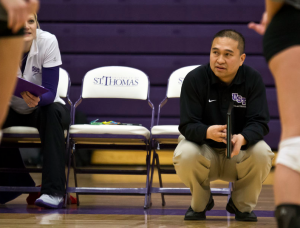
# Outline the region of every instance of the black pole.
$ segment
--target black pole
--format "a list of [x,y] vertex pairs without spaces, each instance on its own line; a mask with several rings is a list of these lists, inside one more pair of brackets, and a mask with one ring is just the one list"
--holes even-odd
[[232,145],[231,138],[232,140],[232,122],[231,118],[232,114],[232,110],[234,106],[233,105],[233,101],[231,101],[227,112],[227,159],[231,159]]

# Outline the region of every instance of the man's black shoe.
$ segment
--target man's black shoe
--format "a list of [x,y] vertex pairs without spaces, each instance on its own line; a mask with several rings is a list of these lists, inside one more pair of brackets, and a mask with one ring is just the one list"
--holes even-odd
[[251,221],[255,222],[257,221],[257,217],[253,211],[249,213],[247,212],[240,212],[235,206],[231,198],[230,198],[228,203],[226,207],[226,209],[229,213],[234,214],[235,214],[235,219],[238,221]]
[[210,198],[208,203],[204,211],[200,212],[196,212],[190,207],[192,206],[190,206],[185,215],[184,220],[205,220],[206,218],[206,214],[205,216],[206,211],[207,211],[211,210],[214,206],[214,201],[212,197],[212,195],[210,195]]

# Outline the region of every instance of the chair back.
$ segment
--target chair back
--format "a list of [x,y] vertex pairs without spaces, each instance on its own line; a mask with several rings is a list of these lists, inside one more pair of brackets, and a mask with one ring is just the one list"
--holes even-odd
[[118,66],[107,66],[94,69],[87,72],[83,80],[82,87],[82,91],[81,98],[117,98],[130,99],[147,100],[148,96],[149,83],[148,76],[143,72],[137,69],[128,67]]
[[66,70],[65,70],[61,68],[59,68],[59,81],[58,85],[57,92],[58,93],[60,97],[65,98],[68,96],[69,85],[70,81],[69,76]]
[[200,65],[191,65],[193,66],[188,66],[180,68],[174,71],[169,78],[167,90],[167,98],[179,98],[180,96],[182,84],[184,79],[188,73]]

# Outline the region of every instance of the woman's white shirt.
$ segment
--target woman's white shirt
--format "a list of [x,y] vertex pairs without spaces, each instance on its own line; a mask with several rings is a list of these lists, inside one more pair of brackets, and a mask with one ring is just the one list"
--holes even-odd
[[[38,85],[42,85],[42,67],[47,68],[54,67],[58,66],[62,64],[60,52],[57,40],[55,35],[37,28],[36,39],[33,40],[27,59],[25,68],[23,74],[19,68],[17,76]],[[28,114],[32,112],[38,107],[30,108],[23,99],[15,96],[13,96],[11,100],[11,107],[17,112],[21,114]],[[56,94],[54,101],[60,103],[65,104],[65,102]]]

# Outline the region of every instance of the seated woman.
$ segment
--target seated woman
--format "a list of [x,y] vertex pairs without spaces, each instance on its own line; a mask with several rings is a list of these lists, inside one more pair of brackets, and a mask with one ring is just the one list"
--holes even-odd
[[[65,143],[64,130],[67,129],[70,123],[70,113],[63,100],[58,96],[57,91],[59,76],[59,67],[62,63],[57,39],[54,35],[40,29],[37,19],[37,15],[30,14],[24,28],[25,37],[24,54],[20,64],[20,68],[17,76],[35,84],[45,86],[49,91],[40,97],[36,97],[27,91],[21,92],[22,98],[12,96],[9,112],[3,128],[14,126],[25,126],[36,127],[40,134],[43,157],[43,165],[42,180],[41,197],[36,200],[35,204],[42,207],[55,208],[61,208],[63,204],[63,197],[65,193]],[[0,167],[23,167],[24,165],[20,153],[18,149],[1,149],[0,154]],[[10,174],[0,175],[0,186],[34,186],[35,184],[30,175],[26,174]],[[4,203],[18,196],[20,194],[4,193],[0,193],[0,203]]]

